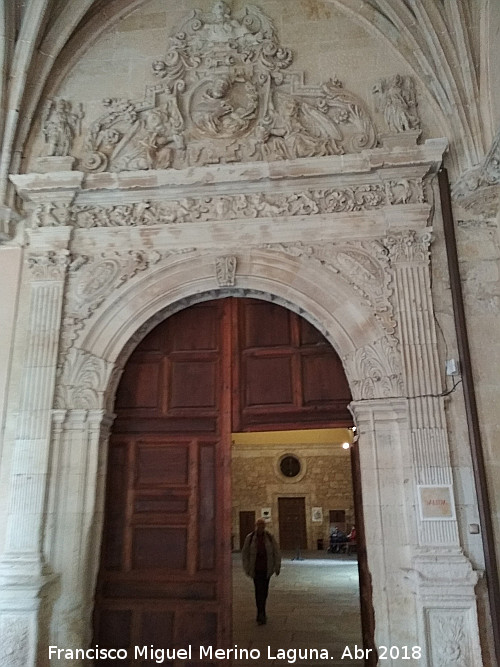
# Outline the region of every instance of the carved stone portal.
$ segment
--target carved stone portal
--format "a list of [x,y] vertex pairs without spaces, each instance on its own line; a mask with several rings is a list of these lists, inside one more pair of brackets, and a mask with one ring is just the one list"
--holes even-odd
[[159,83],[147,85],[144,100],[104,99],[105,113],[92,124],[85,140],[85,154],[79,168],[93,172],[175,168],[223,162],[274,160],[342,154],[375,147],[376,132],[372,121],[362,102],[342,87],[342,83],[334,78],[319,87],[305,87],[302,74],[288,70],[293,61],[291,50],[281,46],[273,23],[257,6],[249,5],[236,17],[225,2],[216,2],[211,12],[193,11],[171,36],[169,48],[164,58],[153,63],[153,73]]

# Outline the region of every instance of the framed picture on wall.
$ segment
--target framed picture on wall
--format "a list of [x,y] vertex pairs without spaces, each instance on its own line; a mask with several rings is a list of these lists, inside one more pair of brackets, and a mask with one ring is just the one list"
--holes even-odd
[[322,507],[313,507],[312,510],[312,522],[323,522],[323,511]]

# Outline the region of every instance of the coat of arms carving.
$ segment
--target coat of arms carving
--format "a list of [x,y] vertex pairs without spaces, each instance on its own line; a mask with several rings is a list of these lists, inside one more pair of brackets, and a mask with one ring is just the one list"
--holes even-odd
[[273,22],[258,6],[248,5],[236,16],[226,2],[216,1],[210,13],[195,9],[171,35],[166,55],[153,63],[152,70],[157,83],[146,86],[145,99],[138,101],[114,98],[104,100],[105,113],[91,125],[85,141],[86,152],[80,166],[87,171],[113,171],[176,168],[230,162],[289,159],[340,154],[373,147],[376,143],[375,127],[362,102],[346,90],[335,77],[321,86],[305,86],[303,73],[290,71],[294,55],[280,44]]

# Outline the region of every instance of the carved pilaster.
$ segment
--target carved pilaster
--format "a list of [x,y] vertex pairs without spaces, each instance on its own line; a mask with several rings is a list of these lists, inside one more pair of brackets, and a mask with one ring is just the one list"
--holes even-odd
[[[37,648],[43,628],[41,599],[47,584],[52,578],[43,549],[43,543],[48,486],[54,391],[65,276],[69,253],[64,246],[69,237],[62,230],[53,237],[37,239],[42,242],[27,257],[28,274],[31,278],[29,289],[29,310],[25,350],[20,378],[20,400],[11,467],[9,502],[5,549],[0,562],[0,583],[2,604],[0,608],[0,644],[10,646],[8,636],[15,632],[19,637],[18,646],[4,664],[13,665],[22,664],[29,667],[37,664]],[[6,642],[2,641],[2,627],[7,635]],[[51,242],[55,244],[56,250],[46,249]],[[12,608],[20,613],[12,615]]]

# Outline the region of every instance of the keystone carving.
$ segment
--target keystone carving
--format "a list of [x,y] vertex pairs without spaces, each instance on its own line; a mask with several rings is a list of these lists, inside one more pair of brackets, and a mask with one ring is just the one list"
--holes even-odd
[[290,159],[356,152],[376,146],[375,128],[365,106],[334,77],[319,87],[305,86],[303,74],[290,71],[294,55],[280,44],[274,23],[257,6],[249,5],[236,15],[225,2],[218,1],[208,13],[196,8],[173,32],[165,58],[154,61],[152,68],[158,83],[147,86],[143,100],[111,98],[104,100],[105,112],[89,127],[81,168],[90,172],[179,168],[225,162]]
[[235,279],[237,263],[237,258],[234,256],[217,257],[215,261],[216,267],[216,275],[217,281],[220,287],[229,286],[235,286]]

